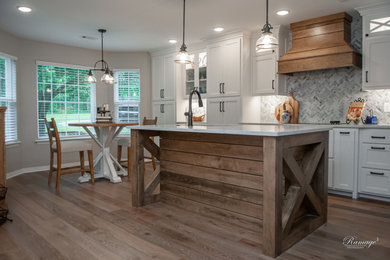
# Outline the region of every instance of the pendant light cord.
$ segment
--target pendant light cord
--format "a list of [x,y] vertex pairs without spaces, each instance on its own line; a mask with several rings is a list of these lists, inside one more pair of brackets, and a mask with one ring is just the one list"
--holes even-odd
[[266,24],[268,25],[269,24],[268,15],[268,0],[266,0]]
[[[103,30],[101,33],[101,49],[102,61],[103,61],[104,61],[103,54]],[[102,63],[102,71],[104,69],[103,64],[104,66],[103,62]]]
[[185,8],[186,4],[184,3],[187,1],[183,0],[183,40],[181,48],[181,50],[184,50],[184,52],[186,48],[185,43]]

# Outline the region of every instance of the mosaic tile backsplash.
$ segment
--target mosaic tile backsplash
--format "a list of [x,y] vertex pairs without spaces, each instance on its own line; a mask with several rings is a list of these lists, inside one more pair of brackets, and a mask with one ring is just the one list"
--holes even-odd
[[[287,76],[287,87],[289,91],[293,90],[295,99],[300,102],[299,123],[329,123],[330,120],[339,120],[345,123],[345,118],[350,102],[360,97],[366,101],[364,116],[369,114],[369,109],[373,110],[374,115],[377,115],[379,124],[390,124],[390,113],[384,113],[384,102],[390,102],[390,90],[361,91],[362,83],[362,72],[360,68],[347,67],[334,69],[295,73],[291,76]],[[274,116],[274,109],[276,105],[284,102],[289,97],[281,96],[264,96],[260,98],[261,106],[261,123],[273,123],[277,122]],[[362,24],[360,15],[356,12],[351,12],[353,19],[351,27],[351,45],[361,53]]]

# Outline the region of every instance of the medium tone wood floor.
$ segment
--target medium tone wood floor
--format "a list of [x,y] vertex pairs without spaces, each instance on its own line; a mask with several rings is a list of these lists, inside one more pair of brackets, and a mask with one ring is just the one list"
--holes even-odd
[[[99,180],[94,184],[77,184],[77,175],[62,176],[59,192],[47,186],[47,172],[20,175],[8,181],[9,191],[7,201],[14,222],[0,226],[0,259],[157,259],[273,259],[262,255],[259,245],[261,241],[261,234],[251,232],[221,221],[198,215],[180,208],[161,202],[141,208],[131,208],[130,190],[131,186],[127,178],[123,178],[124,182],[120,184],[112,184],[105,180]],[[328,223],[282,254],[278,259],[390,259],[390,204],[365,200],[356,200],[334,196],[329,197]],[[356,236],[361,240],[375,240],[379,237],[379,243],[368,249],[347,249],[342,243],[343,238],[350,235]]]

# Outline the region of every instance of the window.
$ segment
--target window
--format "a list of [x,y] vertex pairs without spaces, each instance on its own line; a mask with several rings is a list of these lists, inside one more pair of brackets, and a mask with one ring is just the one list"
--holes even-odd
[[88,74],[88,69],[77,67],[70,65],[60,65],[44,63],[37,63],[37,89],[38,111],[38,138],[47,138],[47,131],[44,122],[44,118],[50,119],[55,118],[60,136],[66,137],[73,136],[80,136],[87,135],[81,127],[73,127],[69,126],[70,123],[89,122],[94,121],[95,117],[95,102],[95,84],[90,84],[85,81]]
[[0,106],[4,106],[8,108],[5,113],[5,139],[6,143],[14,142],[18,140],[17,129],[17,113],[16,90],[16,58],[11,58],[5,55],[0,54]]
[[[115,118],[117,122],[126,123],[139,123],[140,119],[139,111],[140,95],[140,74],[139,70],[130,70],[128,71],[117,71],[114,73],[115,81],[114,90],[115,114]],[[131,132],[124,130],[123,129],[122,134],[127,134]]]
[[378,32],[389,31],[390,29],[390,17],[386,17],[382,18],[374,19],[370,20],[370,33],[374,33]]

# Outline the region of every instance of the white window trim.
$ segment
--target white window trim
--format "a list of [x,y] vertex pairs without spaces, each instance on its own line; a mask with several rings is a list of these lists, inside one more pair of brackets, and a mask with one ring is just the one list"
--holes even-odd
[[[39,83],[38,80],[38,74],[37,67],[38,65],[49,66],[66,68],[77,69],[81,69],[86,70],[93,69],[92,67],[88,67],[80,65],[68,64],[62,63],[48,62],[44,61],[36,60],[35,70],[36,82],[35,95],[36,93],[36,100],[37,108],[36,106],[37,120],[37,140],[34,141],[37,143],[41,142],[40,141],[44,142],[48,142],[49,141],[48,137],[39,137],[39,112],[38,108],[39,102],[37,92]],[[92,118],[96,118],[96,84],[94,84],[93,91],[91,99],[91,110]],[[61,141],[71,140],[75,140],[90,139],[90,137],[88,136],[62,136],[60,137]],[[63,102],[66,103],[66,101]]]

